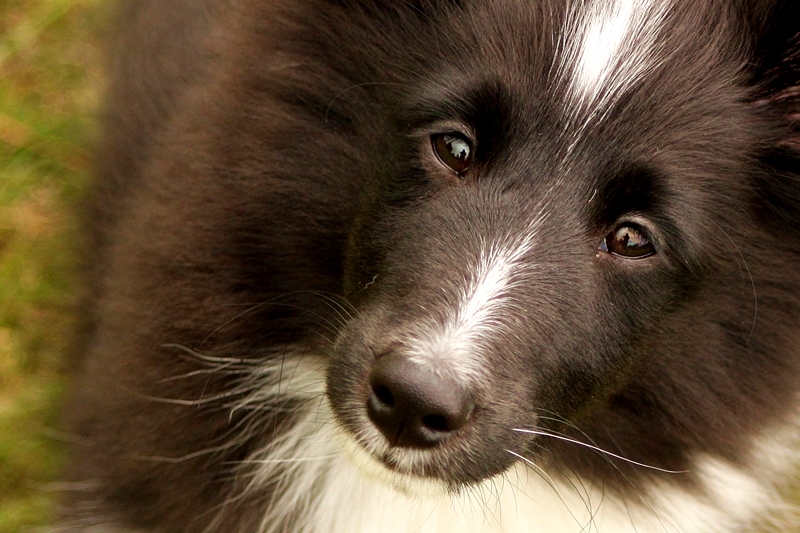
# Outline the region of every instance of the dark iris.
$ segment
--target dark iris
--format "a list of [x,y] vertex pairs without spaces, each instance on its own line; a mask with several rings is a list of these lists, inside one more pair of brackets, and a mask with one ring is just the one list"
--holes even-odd
[[431,140],[432,146],[440,161],[456,173],[460,174],[466,171],[472,163],[472,148],[469,141],[460,136],[452,134],[436,134],[431,136]]
[[634,225],[620,225],[613,231],[607,235],[601,243],[599,249],[602,251],[609,252],[615,255],[632,259],[640,259],[655,254],[655,249],[643,229]]

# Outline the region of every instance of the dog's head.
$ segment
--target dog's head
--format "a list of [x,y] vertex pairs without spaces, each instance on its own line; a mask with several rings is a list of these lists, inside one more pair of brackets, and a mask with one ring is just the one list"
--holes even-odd
[[[796,387],[799,300],[795,296],[800,189],[795,186],[797,136],[790,118],[797,104],[797,70],[789,67],[798,11],[793,7],[653,0],[578,2],[427,2],[375,12],[364,6],[346,13],[364,27],[359,72],[382,74],[373,87],[353,86],[361,102],[342,94],[329,106],[331,117],[348,115],[348,104],[364,107],[360,158],[369,161],[362,206],[347,249],[346,296],[359,310],[337,339],[326,390],[338,419],[362,449],[398,475],[437,479],[450,488],[485,479],[523,458],[555,453],[571,469],[600,476],[607,459],[566,441],[573,439],[661,469],[688,470],[699,452],[736,458],[768,424],[787,412],[784,400]],[[331,68],[340,68],[348,52],[339,50]]]

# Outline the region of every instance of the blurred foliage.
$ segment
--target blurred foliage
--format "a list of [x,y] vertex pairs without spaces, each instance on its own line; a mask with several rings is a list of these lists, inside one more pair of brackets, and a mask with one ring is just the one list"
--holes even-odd
[[90,173],[92,143],[96,131],[95,118],[100,98],[102,62],[98,45],[101,22],[105,17],[101,0],[0,0],[0,533],[24,531],[47,522],[53,512],[50,486],[58,472],[60,443],[57,435],[57,405],[64,387],[64,360],[69,346],[75,302],[76,227],[75,206]]

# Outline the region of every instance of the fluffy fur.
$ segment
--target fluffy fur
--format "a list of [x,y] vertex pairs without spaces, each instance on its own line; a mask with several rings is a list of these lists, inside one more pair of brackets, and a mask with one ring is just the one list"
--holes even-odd
[[[800,429],[800,8],[790,0],[130,0],[121,6],[97,182],[90,205],[86,353],[65,422],[75,436],[60,530],[77,532],[152,533],[424,533],[462,532],[741,533],[774,523],[784,532],[794,521],[786,493],[797,472]],[[467,413],[456,428],[426,421],[424,439],[378,422],[376,377],[389,361],[441,389]],[[469,153],[466,169],[448,159]]]

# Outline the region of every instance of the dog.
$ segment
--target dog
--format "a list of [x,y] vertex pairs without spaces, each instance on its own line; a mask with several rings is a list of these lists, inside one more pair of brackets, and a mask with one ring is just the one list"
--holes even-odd
[[73,439],[59,531],[133,533],[490,533],[729,533],[796,526],[790,496],[800,445],[800,7],[792,0],[129,0],[119,7],[96,185],[91,190],[86,271],[89,282],[84,355],[65,417]]

